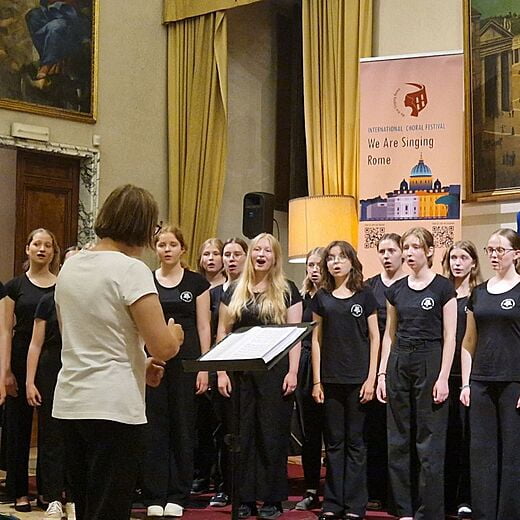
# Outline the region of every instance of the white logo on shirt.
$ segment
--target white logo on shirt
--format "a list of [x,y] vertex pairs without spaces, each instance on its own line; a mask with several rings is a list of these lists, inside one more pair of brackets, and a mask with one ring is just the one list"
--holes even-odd
[[503,300],[500,305],[502,309],[506,310],[510,310],[514,308],[516,303],[515,304],[515,300],[510,298],[507,298]]
[[434,308],[435,303],[432,297],[427,297],[423,299],[421,303],[421,308],[424,310],[428,311]]
[[361,305],[359,304],[353,304],[351,308],[351,313],[354,317],[358,318],[359,317],[363,314],[363,309]]
[[180,298],[183,302],[188,303],[192,301],[193,299],[193,294],[189,291],[185,291],[180,294]]

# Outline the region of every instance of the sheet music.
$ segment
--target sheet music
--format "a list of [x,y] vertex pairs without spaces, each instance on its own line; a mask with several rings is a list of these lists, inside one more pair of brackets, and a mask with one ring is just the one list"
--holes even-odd
[[218,361],[248,359],[262,359],[267,363],[293,343],[300,335],[302,331],[300,327],[264,327],[256,326],[245,332],[232,334],[228,336],[202,358],[206,361]]

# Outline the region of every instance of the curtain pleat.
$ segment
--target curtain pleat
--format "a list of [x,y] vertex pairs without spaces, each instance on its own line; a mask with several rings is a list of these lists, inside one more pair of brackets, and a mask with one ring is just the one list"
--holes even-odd
[[169,146],[169,194],[170,222],[180,227],[190,248],[186,259],[189,265],[195,266],[198,248],[204,240],[215,235],[224,185],[227,149],[227,28],[225,12],[217,12],[168,24],[168,124]]
[[372,35],[372,0],[303,0],[303,45],[305,126],[307,146],[307,160],[309,195],[357,195],[358,184],[359,138],[359,94],[358,82],[359,58],[371,55]]

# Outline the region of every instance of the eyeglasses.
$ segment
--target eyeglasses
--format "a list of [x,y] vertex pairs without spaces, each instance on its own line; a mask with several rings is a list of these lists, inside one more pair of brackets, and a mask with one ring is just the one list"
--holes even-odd
[[348,261],[348,258],[345,256],[341,255],[337,256],[332,256],[332,255],[326,257],[326,262],[328,263],[332,263],[336,262],[340,263],[344,263]]
[[163,221],[160,221],[159,224],[156,224],[155,229],[153,235],[154,237],[158,235],[162,229],[162,227]]
[[484,251],[488,256],[492,256],[494,252],[499,257],[500,257],[504,256],[506,252],[511,251],[515,251],[515,249],[514,248],[510,248],[496,247],[498,248],[490,247],[484,247]]

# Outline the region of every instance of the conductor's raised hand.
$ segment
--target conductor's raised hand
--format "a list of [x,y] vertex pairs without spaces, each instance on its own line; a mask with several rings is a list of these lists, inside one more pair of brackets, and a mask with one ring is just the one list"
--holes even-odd
[[182,346],[182,344],[184,340],[184,332],[181,325],[180,324],[176,324],[173,318],[168,319],[168,328],[171,334],[175,340],[179,342]]
[[232,387],[231,381],[229,377],[225,371],[218,371],[217,376],[217,380],[218,390],[221,395],[228,398],[231,397]]
[[164,368],[165,362],[152,357],[146,359],[146,384],[151,387],[158,387],[161,381],[164,374]]

